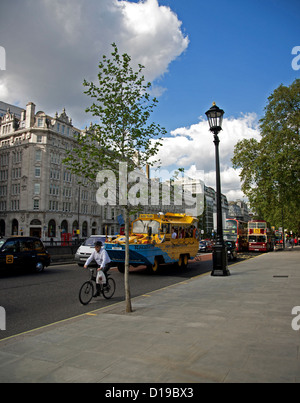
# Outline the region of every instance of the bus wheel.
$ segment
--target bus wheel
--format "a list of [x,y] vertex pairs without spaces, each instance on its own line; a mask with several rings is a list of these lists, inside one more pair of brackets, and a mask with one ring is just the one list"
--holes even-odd
[[155,257],[154,262],[154,264],[149,266],[147,266],[148,271],[152,273],[157,273],[159,271],[160,261],[158,257]]
[[182,269],[186,269],[188,264],[188,255],[184,254],[186,255],[180,255],[178,263],[179,268]]

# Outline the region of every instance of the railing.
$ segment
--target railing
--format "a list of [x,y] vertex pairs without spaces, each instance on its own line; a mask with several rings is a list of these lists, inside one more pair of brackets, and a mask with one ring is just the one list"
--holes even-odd
[[52,240],[54,241],[50,240],[43,241],[43,244],[46,246],[79,246],[87,239],[85,238],[81,239],[76,239],[68,241],[64,241],[60,240],[58,241]]

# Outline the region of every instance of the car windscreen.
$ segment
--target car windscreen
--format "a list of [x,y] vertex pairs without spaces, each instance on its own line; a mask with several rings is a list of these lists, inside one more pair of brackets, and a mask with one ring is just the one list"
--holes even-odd
[[101,237],[100,236],[98,237],[91,237],[87,239],[86,240],[83,244],[83,246],[87,246],[94,247],[96,242],[101,241],[99,242],[105,243],[105,236]]

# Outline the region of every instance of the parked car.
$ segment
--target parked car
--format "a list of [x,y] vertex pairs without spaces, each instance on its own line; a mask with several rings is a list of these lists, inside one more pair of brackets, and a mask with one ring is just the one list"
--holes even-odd
[[235,243],[236,242],[230,241],[226,241],[227,252],[228,260],[237,260],[237,249]]
[[203,240],[199,242],[199,250],[197,251],[202,252],[212,252],[213,250],[213,245],[212,241],[208,240]]
[[[84,266],[84,265],[86,261],[90,256],[94,250],[94,248],[95,242],[100,241],[104,244],[106,240],[106,235],[92,235],[84,241],[77,250],[75,256],[75,263],[76,261],[79,266]],[[109,236],[107,237],[110,241],[112,238],[112,240],[116,238],[116,236]]]
[[0,269],[32,269],[37,272],[42,272],[44,268],[49,266],[51,261],[49,253],[46,250],[42,242],[39,238],[31,237],[9,237],[9,238],[0,238]]

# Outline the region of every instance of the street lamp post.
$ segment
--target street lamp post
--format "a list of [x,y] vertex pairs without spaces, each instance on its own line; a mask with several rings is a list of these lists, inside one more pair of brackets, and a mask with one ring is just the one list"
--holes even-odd
[[217,209],[217,233],[216,242],[213,249],[213,270],[211,274],[213,276],[230,276],[230,271],[228,270],[227,255],[227,249],[223,237],[222,209],[221,190],[220,170],[219,155],[219,145],[220,141],[218,135],[218,134],[222,129],[222,124],[224,112],[223,110],[217,107],[215,103],[213,103],[213,106],[205,113],[209,122],[210,130],[214,135],[215,152],[216,168],[216,187]]

